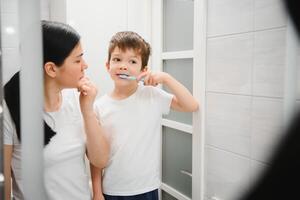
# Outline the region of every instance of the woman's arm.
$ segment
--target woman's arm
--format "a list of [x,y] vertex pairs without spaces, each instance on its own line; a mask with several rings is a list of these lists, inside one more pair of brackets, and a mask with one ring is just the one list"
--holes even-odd
[[11,162],[13,149],[13,145],[4,145],[4,177],[5,181],[4,185],[5,193],[5,200],[11,200]]
[[87,155],[91,163],[96,167],[100,168],[104,168],[105,167],[109,157],[109,144],[107,139],[105,136],[103,127],[100,124],[97,119],[95,112],[92,110],[88,112],[87,111],[82,113],[83,115],[84,120],[85,130],[87,137],[86,146],[87,144]]
[[85,78],[81,79],[79,83],[78,89],[80,92],[80,105],[83,118],[86,135],[87,156],[88,156],[90,162],[96,167],[100,168],[100,169],[104,168],[108,160],[110,148],[107,138],[105,136],[103,127],[100,124],[94,111],[93,106],[94,101],[97,94],[97,90],[95,86],[89,79],[85,77]]
[[93,200],[104,200],[102,189],[102,169],[100,169],[96,167],[90,163],[91,178],[92,182],[93,198]]

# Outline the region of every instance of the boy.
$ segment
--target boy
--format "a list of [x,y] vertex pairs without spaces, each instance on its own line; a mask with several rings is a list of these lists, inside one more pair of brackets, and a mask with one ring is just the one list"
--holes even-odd
[[[158,189],[160,186],[160,132],[162,115],[168,113],[171,108],[178,111],[191,112],[198,110],[198,103],[186,88],[170,75],[164,72],[152,73],[147,69],[147,65],[150,53],[150,46],[141,36],[133,32],[126,31],[115,34],[110,41],[108,59],[106,66],[111,78],[114,82],[114,90],[108,95],[102,96],[95,104],[96,112],[101,117],[100,122],[105,129],[111,144],[110,160],[106,168],[104,169],[102,186],[104,196],[106,200],[158,200]],[[100,170],[92,167],[92,179],[93,183],[94,199],[103,199],[101,188]],[[170,89],[173,95],[169,94],[154,86],[159,84],[163,84]],[[144,84],[138,84],[143,77]]]

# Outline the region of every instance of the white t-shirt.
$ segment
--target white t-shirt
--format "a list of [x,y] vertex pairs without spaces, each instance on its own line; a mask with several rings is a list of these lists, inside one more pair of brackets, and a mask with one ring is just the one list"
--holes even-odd
[[[64,90],[62,104],[59,110],[55,112],[50,112],[44,113],[44,119],[46,122],[56,134],[51,139],[49,143],[44,148],[44,174],[45,186],[48,197],[49,200],[64,200],[68,199],[89,200],[91,199],[91,192],[89,186],[89,177],[87,173],[85,162],[85,152],[86,152],[84,128],[78,100],[78,94],[73,90]],[[4,127],[4,144],[13,144],[14,148],[12,160],[12,170],[14,175],[13,178],[19,187],[18,187],[22,192],[22,182],[20,174],[20,153],[19,142],[15,140],[16,136],[14,127],[8,112],[4,116],[5,120]],[[14,190],[13,193],[14,197],[18,200],[23,198],[19,197],[21,193]]]
[[160,184],[160,143],[161,139],[160,134],[162,114],[168,114],[173,96],[156,87],[139,85],[136,92],[127,98],[122,100],[114,100],[106,94],[95,102],[95,109],[102,125],[105,129],[111,144],[111,150],[110,159],[108,164],[104,171],[103,182],[103,192],[108,195],[118,195],[123,196],[141,194],[159,188]]

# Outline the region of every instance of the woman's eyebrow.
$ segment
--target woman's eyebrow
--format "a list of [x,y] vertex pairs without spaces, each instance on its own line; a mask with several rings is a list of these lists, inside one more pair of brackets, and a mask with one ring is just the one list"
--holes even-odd
[[82,53],[77,56],[75,57],[82,57],[83,55],[83,53]]

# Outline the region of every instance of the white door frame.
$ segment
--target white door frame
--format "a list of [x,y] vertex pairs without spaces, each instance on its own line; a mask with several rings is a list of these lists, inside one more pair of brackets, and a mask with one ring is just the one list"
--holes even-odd
[[[193,58],[193,94],[200,103],[200,110],[193,114],[193,125],[188,125],[170,120],[164,119],[163,122],[163,126],[170,127],[187,133],[192,134],[192,141],[193,145],[192,152],[192,167],[193,171],[192,178],[192,199],[197,200],[204,200],[204,164],[205,158],[204,158],[205,128],[205,90],[206,58],[206,44],[207,0],[194,0],[194,38],[193,45],[194,49],[186,51],[166,52],[162,52],[163,36],[163,0],[152,0],[152,47],[153,51],[152,56],[152,62],[153,70],[162,71],[163,64],[163,60],[170,59],[174,59]],[[173,188],[163,183],[161,189],[179,200],[188,200],[190,199]]]

